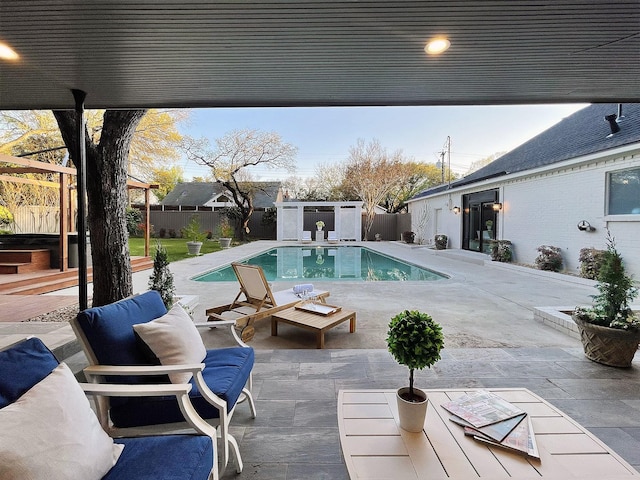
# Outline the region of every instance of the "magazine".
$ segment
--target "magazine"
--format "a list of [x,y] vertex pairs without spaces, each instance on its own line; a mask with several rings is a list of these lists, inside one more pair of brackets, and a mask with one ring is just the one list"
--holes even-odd
[[442,404],[442,407],[456,416],[466,421],[473,427],[478,428],[493,424],[525,414],[525,412],[519,408],[495,394],[481,390],[476,392],[465,395],[455,400]]
[[[467,427],[477,434],[481,434],[497,442],[502,442],[520,423],[527,415],[524,413],[515,417],[499,422],[482,427],[473,428],[473,425],[463,419],[455,416],[450,418],[450,420],[464,427]],[[465,433],[467,433],[467,429],[465,429]]]
[[530,417],[527,415],[525,421],[521,421],[507,436],[503,441],[498,442],[489,437],[484,435],[476,430],[465,426],[465,434],[472,435],[475,440],[486,443],[493,446],[497,446],[521,454],[538,459],[540,458]]

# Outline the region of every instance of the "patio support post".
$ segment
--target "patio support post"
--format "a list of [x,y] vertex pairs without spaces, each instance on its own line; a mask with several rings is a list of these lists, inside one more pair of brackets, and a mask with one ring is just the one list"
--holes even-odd
[[60,173],[59,177],[60,187],[60,212],[59,229],[60,233],[59,240],[59,271],[66,271],[68,268],[68,228],[69,222],[67,213],[69,208],[70,203],[69,199],[70,195],[68,174]]
[[77,225],[78,243],[78,257],[79,305],[80,312],[88,308],[87,276],[86,225],[86,156],[85,133],[84,104],[86,93],[80,90],[71,89],[75,100],[76,121],[77,137],[78,141],[74,157],[77,163],[77,193],[78,215]]

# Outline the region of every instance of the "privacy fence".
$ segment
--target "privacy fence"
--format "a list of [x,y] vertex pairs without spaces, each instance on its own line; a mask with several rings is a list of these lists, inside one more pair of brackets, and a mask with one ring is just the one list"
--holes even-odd
[[[169,209],[160,210],[154,205],[150,211],[150,222],[153,227],[152,236],[180,236],[180,230],[188,224],[192,215],[198,215],[203,232],[211,232],[212,237],[216,238],[219,224],[222,216],[219,211],[213,211],[209,208],[203,207],[183,207],[179,210]],[[16,233],[59,233],[59,209],[55,207],[45,207],[29,206],[16,208],[12,211],[15,222],[10,228]],[[402,232],[411,230],[411,214],[377,214],[367,240],[375,241],[375,235],[379,234],[382,241],[400,240]],[[276,225],[272,223],[267,225],[262,224],[263,211],[256,211],[252,216],[249,223],[250,232],[249,237],[253,239],[276,240]],[[320,220],[325,222],[325,231],[334,230],[334,224],[333,212],[304,212],[304,230],[316,230],[315,223]],[[144,206],[134,205],[139,211],[145,212]]]
[[[155,237],[161,234],[165,236],[180,236],[181,229],[187,225],[192,215],[198,215],[203,232],[210,232],[215,239],[218,235],[218,227],[222,216],[220,212],[201,207],[191,209],[183,207],[179,210],[169,210],[166,206],[163,210],[150,209],[150,222],[153,227],[152,231]],[[375,234],[379,234],[382,241],[400,240],[402,232],[410,230],[411,226],[411,219],[410,214],[377,214],[367,240],[375,240]],[[249,237],[253,239],[276,240],[276,227],[274,223],[263,225],[262,218],[265,212],[256,210],[250,219],[249,226],[250,230]],[[333,212],[304,212],[304,230],[316,230],[315,223],[320,220],[325,222],[324,231],[334,230]],[[144,212],[144,208],[136,207]]]

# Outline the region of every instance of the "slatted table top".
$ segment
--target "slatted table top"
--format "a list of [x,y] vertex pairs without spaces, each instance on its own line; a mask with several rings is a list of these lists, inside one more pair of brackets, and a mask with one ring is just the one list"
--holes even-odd
[[499,479],[503,478],[534,479],[539,478],[563,480],[573,478],[585,480],[595,479],[620,480],[640,475],[637,471],[586,429],[544,400],[526,389],[488,389],[530,414],[541,460],[525,457],[498,447],[489,447],[465,435],[462,428],[449,420],[450,414],[440,405],[475,389],[445,389],[441,390],[425,390],[429,399],[424,431],[419,433],[406,432],[399,427],[395,390],[340,390],[338,398],[338,418],[341,445],[347,468],[351,479],[385,480],[442,479]]

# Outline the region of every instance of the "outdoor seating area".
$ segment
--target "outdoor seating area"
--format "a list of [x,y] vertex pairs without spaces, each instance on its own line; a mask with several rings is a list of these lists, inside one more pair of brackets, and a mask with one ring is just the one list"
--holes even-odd
[[[252,417],[256,417],[256,408],[251,394],[254,351],[245,345],[222,349],[206,349],[190,316],[177,304],[168,313],[158,292],[152,290],[147,292],[106,306],[87,309],[79,314],[71,324],[91,365],[83,370],[89,380],[99,379],[109,383],[114,381],[137,385],[145,385],[154,378],[168,375],[172,384],[188,384],[192,387],[188,394],[192,406],[186,406],[169,397],[150,400],[138,395],[110,400],[101,396],[97,401],[97,411],[100,423],[107,432],[121,434],[134,427],[136,432],[150,430],[138,427],[154,427],[152,431],[176,429],[174,423],[186,421],[191,424],[184,410],[192,410],[217,426],[219,441],[218,448],[222,455],[221,471],[225,469],[232,451],[238,472],[242,472],[242,459],[236,440],[228,431],[237,404],[246,401]],[[232,322],[223,322],[232,328]]]
[[[636,423],[636,405],[640,379],[637,369],[613,369],[595,364],[585,359],[578,341],[533,320],[532,312],[524,306],[562,291],[568,303],[584,297],[586,302],[593,287],[545,276],[536,277],[512,268],[449,259],[445,252],[410,249],[398,243],[376,242],[375,249],[400,258],[411,255],[414,261],[448,273],[452,279],[427,285],[423,282],[325,282],[314,285],[314,290],[331,291],[331,303],[358,314],[358,330],[350,334],[345,321],[326,332],[325,349],[317,349],[317,337],[301,328],[282,326],[278,336],[271,336],[271,322],[254,321],[255,337],[252,341],[255,356],[250,379],[251,393],[260,411],[256,418],[246,402],[238,403],[228,417],[228,434],[237,444],[245,474],[238,475],[237,468],[224,467],[222,431],[214,418],[218,438],[212,445],[218,455],[221,480],[250,477],[280,480],[321,476],[338,480],[352,479],[340,428],[340,391],[389,390],[406,384],[406,368],[398,365],[382,344],[390,315],[408,305],[431,312],[445,327],[445,344],[440,361],[430,369],[416,372],[416,383],[422,388],[434,390],[488,388],[526,389],[594,435],[598,451],[587,454],[594,458],[575,468],[576,475],[607,456],[623,468],[640,466],[640,430]],[[172,266],[179,291],[200,296],[201,303],[234,298],[255,312],[270,308],[267,304],[282,292],[295,302],[288,309],[300,301],[291,282],[278,282],[275,292],[258,267],[239,274],[237,282],[199,283],[189,281],[195,269],[209,268],[209,262],[243,257],[265,246],[252,244],[211,255],[179,262]],[[150,316],[164,316],[166,311],[148,292],[123,302],[96,309],[90,317],[119,318],[151,311]],[[234,338],[235,320],[222,321],[213,329],[208,321],[199,330],[206,351],[225,349]],[[103,365],[94,365],[83,352],[69,358],[69,365],[96,381],[116,373]],[[112,421],[107,428],[121,435],[158,434],[189,426],[185,422],[132,427],[115,427]],[[396,447],[393,460],[404,462],[404,449],[415,445],[403,432],[386,437],[376,448],[387,448],[386,442],[408,441],[407,447]],[[507,452],[492,452],[493,462],[522,466],[521,458]],[[156,366],[160,372],[171,374],[197,371],[199,361],[188,367]],[[136,288],[143,292],[150,274],[141,271],[133,275]],[[246,296],[254,281],[265,289],[258,297]],[[193,309],[196,320],[205,318],[206,303]],[[389,406],[384,419],[376,418],[372,424],[383,425],[395,411]],[[542,415],[540,422],[556,423],[559,416]],[[119,372],[138,376],[142,369],[138,367]],[[425,473],[441,467],[441,463],[427,463]],[[199,390],[195,378],[189,381],[192,390]],[[358,442],[361,453],[371,442]],[[483,289],[488,283],[494,286],[490,293]],[[478,449],[473,458],[487,456]],[[578,432],[560,433],[563,439]],[[562,454],[563,463],[573,454]],[[542,458],[545,467],[554,463]],[[438,442],[439,433],[428,440]],[[166,388],[182,384],[161,384]],[[206,384],[206,365],[202,374]],[[232,454],[230,464],[237,466]]]
[[[191,389],[190,384],[124,385],[91,383],[79,385],[67,365],[59,363],[51,351],[37,338],[30,338],[0,352],[0,426],[2,433],[0,440],[0,477],[7,479],[33,478],[80,478],[87,480],[127,480],[131,479],[218,480],[215,446],[216,432],[190,406],[188,395]],[[164,397],[171,396],[181,407],[195,431],[190,434],[155,436],[142,436],[113,439],[102,429],[84,394],[119,397],[126,395]]]
[[240,290],[231,303],[208,308],[204,311],[210,321],[235,321],[235,327],[239,332],[239,336],[244,343],[251,340],[255,333],[254,322],[269,317],[275,313],[292,307],[301,301],[304,295],[312,296],[322,302],[331,294],[327,291],[312,289],[296,292],[294,288],[273,292],[267,280],[261,267],[257,266],[238,263],[232,263],[232,267],[240,286]]

